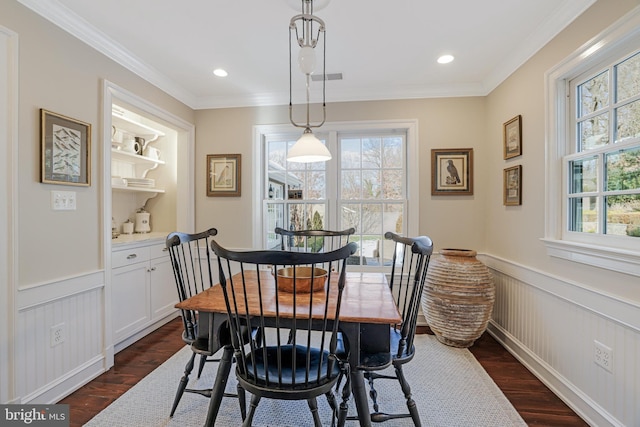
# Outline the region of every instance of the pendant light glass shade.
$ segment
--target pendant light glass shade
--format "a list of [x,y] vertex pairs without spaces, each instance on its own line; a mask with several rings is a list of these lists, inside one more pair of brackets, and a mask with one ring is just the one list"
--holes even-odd
[[288,152],[287,161],[293,162],[306,163],[325,161],[331,160],[332,156],[328,149],[312,132],[310,128],[306,128],[303,134]]
[[[315,49],[320,45],[322,49],[322,74],[326,76],[326,44],[325,25],[323,20],[313,15],[314,1],[323,4],[323,0],[301,0],[302,13],[295,16],[290,20],[289,31],[289,83],[290,87],[289,110],[289,117],[291,122],[295,127],[304,128],[303,134],[288,152],[287,161],[305,163],[329,161],[332,157],[327,147],[317,138],[313,134],[310,128],[319,128],[324,124],[326,117],[326,79],[322,79],[322,119],[314,122],[311,121],[310,113],[311,83],[311,76],[316,70],[317,62]],[[293,50],[298,48],[298,67],[305,76],[306,82],[306,122],[296,122],[293,118],[293,77],[292,62]],[[324,6],[329,1],[324,0]]]

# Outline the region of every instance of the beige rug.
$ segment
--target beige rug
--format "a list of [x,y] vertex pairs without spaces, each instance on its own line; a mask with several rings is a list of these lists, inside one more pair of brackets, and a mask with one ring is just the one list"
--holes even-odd
[[[450,427],[478,427],[527,426],[522,419],[492,380],[468,350],[449,347],[439,343],[432,335],[418,335],[416,339],[417,354],[413,361],[405,366],[406,375],[412,387],[412,393],[418,405],[423,426]],[[86,427],[147,427],[170,426],[174,427],[203,426],[208,406],[208,399],[199,395],[185,393],[173,418],[168,418],[175,392],[185,364],[190,356],[190,349],[186,346],[89,422]],[[306,402],[288,402],[262,399],[254,419],[254,427],[297,427],[314,425]],[[384,412],[405,412],[406,405],[397,381],[377,380],[376,385],[380,407]],[[216,423],[216,427],[238,427],[241,423],[238,402],[236,398],[224,398]],[[207,388],[212,384],[218,364],[208,363],[199,381],[193,374],[188,388]],[[325,398],[318,399],[323,425],[331,425],[331,413]],[[390,420],[380,425],[390,427],[414,426],[410,419]],[[228,392],[234,392],[236,384],[233,369],[227,387]],[[355,414],[355,405],[351,401],[349,415]],[[348,421],[346,426],[358,426],[358,421]]]

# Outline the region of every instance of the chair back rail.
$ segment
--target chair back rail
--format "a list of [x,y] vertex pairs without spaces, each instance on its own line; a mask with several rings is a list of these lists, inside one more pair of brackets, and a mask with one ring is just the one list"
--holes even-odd
[[[306,399],[329,391],[339,372],[335,357],[340,308],[345,281],[345,266],[347,258],[358,249],[354,242],[333,251],[320,253],[280,251],[233,251],[223,248],[214,239],[210,245],[218,260],[219,278],[225,300],[237,365],[238,380],[249,392],[280,399]],[[279,290],[278,282],[284,280],[275,273],[281,268],[302,266],[322,268],[328,264],[326,284],[320,289],[311,288],[309,292],[299,292],[303,279],[294,268],[292,293]],[[261,340],[247,340],[243,337],[248,325],[261,331]],[[316,271],[311,269],[311,282],[318,277]]]
[[[212,281],[210,263],[209,245],[212,237],[217,235],[217,229],[212,228],[205,231],[193,234],[178,232],[171,233],[167,236],[166,245],[168,249],[179,299],[183,301],[201,292],[211,286]],[[182,309],[182,317],[185,341],[197,339],[197,313],[192,310]]]
[[[357,368],[365,371],[364,376],[368,380],[370,388],[369,395],[372,401],[373,411],[370,415],[371,422],[377,423],[400,418],[411,418],[416,427],[422,426],[416,403],[411,394],[411,388],[403,371],[403,365],[410,362],[413,358],[415,353],[414,341],[417,325],[417,318],[420,301],[426,279],[426,274],[430,258],[433,251],[433,243],[429,237],[421,236],[413,238],[401,236],[392,232],[387,232],[384,237],[395,242],[389,286],[403,321],[398,325],[392,326],[390,332],[391,352],[381,356],[391,356],[395,375],[378,372],[386,367],[377,363],[364,362]],[[376,379],[394,379],[398,381],[405,398],[408,412],[391,414],[380,411],[377,399],[379,393],[375,390],[374,383]],[[375,362],[375,357],[369,359]]]
[[281,249],[289,251],[318,252],[329,252],[337,249],[349,243],[349,237],[355,233],[355,228],[351,228],[339,231],[327,230],[287,230],[276,226],[274,232],[281,236]]
[[397,306],[402,318],[402,324],[395,326],[400,329],[401,339],[395,357],[400,357],[406,352],[412,352],[414,338],[417,326],[417,320],[420,302],[425,282],[428,265],[433,249],[433,243],[429,237],[423,236],[414,238],[404,237],[392,232],[387,232],[384,237],[394,241],[396,246],[393,257],[391,274],[389,285],[396,301]]

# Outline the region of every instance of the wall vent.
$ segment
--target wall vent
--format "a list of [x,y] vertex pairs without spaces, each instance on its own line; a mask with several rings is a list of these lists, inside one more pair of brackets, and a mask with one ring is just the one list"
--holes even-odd
[[[335,80],[343,80],[342,73],[328,73],[330,74],[326,74],[326,80],[328,81]],[[322,81],[324,76],[325,76],[324,74],[317,74],[319,75],[312,74],[311,79],[312,77],[312,81]]]

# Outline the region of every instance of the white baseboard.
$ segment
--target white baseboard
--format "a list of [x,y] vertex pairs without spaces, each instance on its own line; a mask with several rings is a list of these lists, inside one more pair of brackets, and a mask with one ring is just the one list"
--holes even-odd
[[143,338],[150,333],[172,320],[180,316],[180,311],[176,309],[176,311],[167,316],[160,319],[155,322],[120,342],[114,345],[114,354],[119,352],[134,343]]
[[105,372],[104,356],[97,356],[84,364],[71,371],[66,375],[57,379],[53,382],[46,385],[20,399],[20,403],[27,404],[54,404]]
[[563,377],[546,363],[524,346],[505,330],[491,320],[486,331],[495,339],[534,375],[577,414],[591,426],[606,427],[626,427],[622,423],[613,417],[586,395]]

